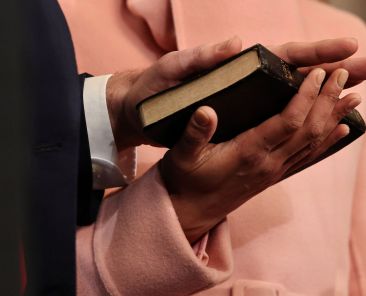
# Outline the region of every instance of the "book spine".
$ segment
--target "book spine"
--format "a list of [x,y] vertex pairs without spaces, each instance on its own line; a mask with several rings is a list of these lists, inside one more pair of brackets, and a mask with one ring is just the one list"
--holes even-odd
[[277,56],[271,52],[263,46],[259,44],[256,45],[259,58],[262,64],[262,70],[266,72],[273,77],[284,82],[292,87],[297,90],[299,89],[305,77],[303,74],[298,71],[296,66],[288,63]]

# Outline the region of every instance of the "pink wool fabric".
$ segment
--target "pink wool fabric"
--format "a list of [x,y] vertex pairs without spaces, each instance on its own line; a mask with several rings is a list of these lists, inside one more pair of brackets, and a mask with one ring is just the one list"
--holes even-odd
[[[350,295],[366,295],[366,144],[364,137],[334,156],[268,189],[240,207],[192,248],[185,238],[167,193],[154,163],[163,155],[164,150],[142,146],[138,148],[138,178],[125,189],[109,195],[104,202],[95,225],[79,229],[77,234],[78,274],[78,295],[189,295],[198,291],[195,295],[206,296],[221,296],[314,295],[321,296]],[[221,41],[236,34],[242,38],[246,47],[259,42],[266,45],[274,45],[292,41],[307,41],[346,36],[356,37],[361,45],[357,56],[366,56],[366,31],[364,23],[355,17],[315,1],[305,0],[130,0],[126,2],[119,0],[60,0],[70,27],[77,55],[79,71],[96,75],[148,66],[164,53],[174,48],[183,49],[205,43]],[[356,91],[366,98],[366,88],[364,83],[349,91]],[[366,116],[365,103],[358,108]]]

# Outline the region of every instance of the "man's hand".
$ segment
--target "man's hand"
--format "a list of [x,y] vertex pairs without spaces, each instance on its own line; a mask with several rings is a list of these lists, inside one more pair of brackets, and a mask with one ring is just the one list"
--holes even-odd
[[347,70],[350,74],[350,76],[345,87],[347,88],[358,84],[366,79],[366,57],[358,58],[348,58],[358,50],[358,43],[356,39],[352,38],[341,38],[339,39],[332,39],[319,41],[310,43],[300,42],[291,42],[278,46],[269,47],[274,53],[286,61],[299,67],[299,71],[305,74],[307,74],[313,69],[317,67],[324,69],[329,76],[334,70],[341,68]]
[[360,97],[356,94],[350,94],[339,100],[338,98],[348,78],[348,72],[343,69],[338,69],[332,73],[319,94],[320,88],[326,73],[321,69],[314,69],[306,78],[299,91],[281,113],[272,117],[258,126],[239,135],[231,141],[218,144],[209,143],[217,124],[217,118],[214,110],[208,107],[201,107],[193,115],[181,139],[174,148],[170,149],[160,163],[160,172],[166,186],[172,197],[172,201],[182,226],[189,241],[193,242],[219,222],[229,213],[257,194],[276,182],[296,168],[298,163],[310,161],[343,137],[347,135],[349,131],[347,125],[338,125],[339,120],[348,113],[360,103]]
[[[137,71],[127,73],[119,73],[111,77],[107,85],[107,101],[112,127],[118,150],[133,146],[137,146],[143,144],[158,145],[146,138],[142,132],[141,124],[136,111],[136,105],[142,100],[158,92],[173,86],[183,81],[191,75],[199,73],[240,52],[241,48],[241,40],[236,37],[217,44],[205,45],[195,48],[171,52],[165,55],[150,67],[141,73]],[[120,83],[124,86],[122,89],[126,89],[126,78],[128,78],[131,87],[126,95],[118,90]]]
[[[189,76],[212,67],[224,60],[240,52],[242,45],[241,40],[237,37],[228,40],[218,44],[205,45],[191,49],[172,52],[164,56],[160,60],[144,71],[137,71],[114,74],[107,83],[107,102],[114,136],[119,151],[125,148],[142,144],[154,144],[144,136],[135,107],[138,102],[147,97],[181,82]],[[352,38],[343,38],[309,43],[289,43],[275,47],[270,47],[273,52],[289,62],[302,67],[300,70],[307,73],[315,67],[320,67],[326,70],[328,75],[338,68],[345,68],[350,74],[350,78],[346,87],[356,84],[366,79],[366,58],[346,59],[357,51],[358,46],[356,40]]]

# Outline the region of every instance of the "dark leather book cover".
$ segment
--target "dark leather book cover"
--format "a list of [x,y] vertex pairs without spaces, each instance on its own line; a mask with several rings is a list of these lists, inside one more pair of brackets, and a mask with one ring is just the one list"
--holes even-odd
[[[258,64],[245,75],[241,77],[234,83],[222,88],[206,97],[199,98],[193,103],[167,116],[163,115],[154,122],[146,124],[142,119],[145,134],[154,141],[166,147],[171,147],[177,142],[194,111],[200,106],[206,105],[211,107],[216,111],[218,118],[218,127],[212,139],[213,144],[229,140],[242,132],[258,125],[265,120],[282,111],[287,104],[297,92],[304,78],[302,74],[296,70],[296,67],[285,62],[258,43],[222,63],[216,67],[194,77],[181,84],[150,97],[141,102],[137,107],[140,117],[144,117],[140,107],[149,101],[157,104],[158,109],[164,109],[164,104],[174,104],[175,96],[179,89],[186,88],[185,96],[190,96],[189,87],[194,81],[202,88],[206,87],[210,88],[210,81],[200,84],[200,79],[214,71],[221,68],[220,74],[229,74],[230,69],[227,65],[238,62],[240,57],[250,52],[255,52]],[[356,139],[365,132],[365,124],[360,114],[355,110],[340,121],[350,126],[350,133],[327,151],[312,164],[336,152]],[[159,96],[169,95],[169,100],[159,101]]]

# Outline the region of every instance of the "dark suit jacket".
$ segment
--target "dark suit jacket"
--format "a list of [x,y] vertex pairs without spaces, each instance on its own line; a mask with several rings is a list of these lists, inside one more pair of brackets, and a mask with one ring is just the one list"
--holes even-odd
[[26,293],[30,295],[75,295],[75,236],[77,219],[80,225],[91,223],[95,215],[95,199],[100,199],[100,194],[92,195],[92,176],[89,150],[83,109],[82,88],[77,72],[74,51],[67,25],[57,0],[34,0],[24,1],[26,33],[24,46],[26,55],[26,65],[27,93],[30,97],[32,130],[31,140],[32,150],[31,154],[30,193],[26,205],[25,229],[24,234],[25,256],[28,279]]

